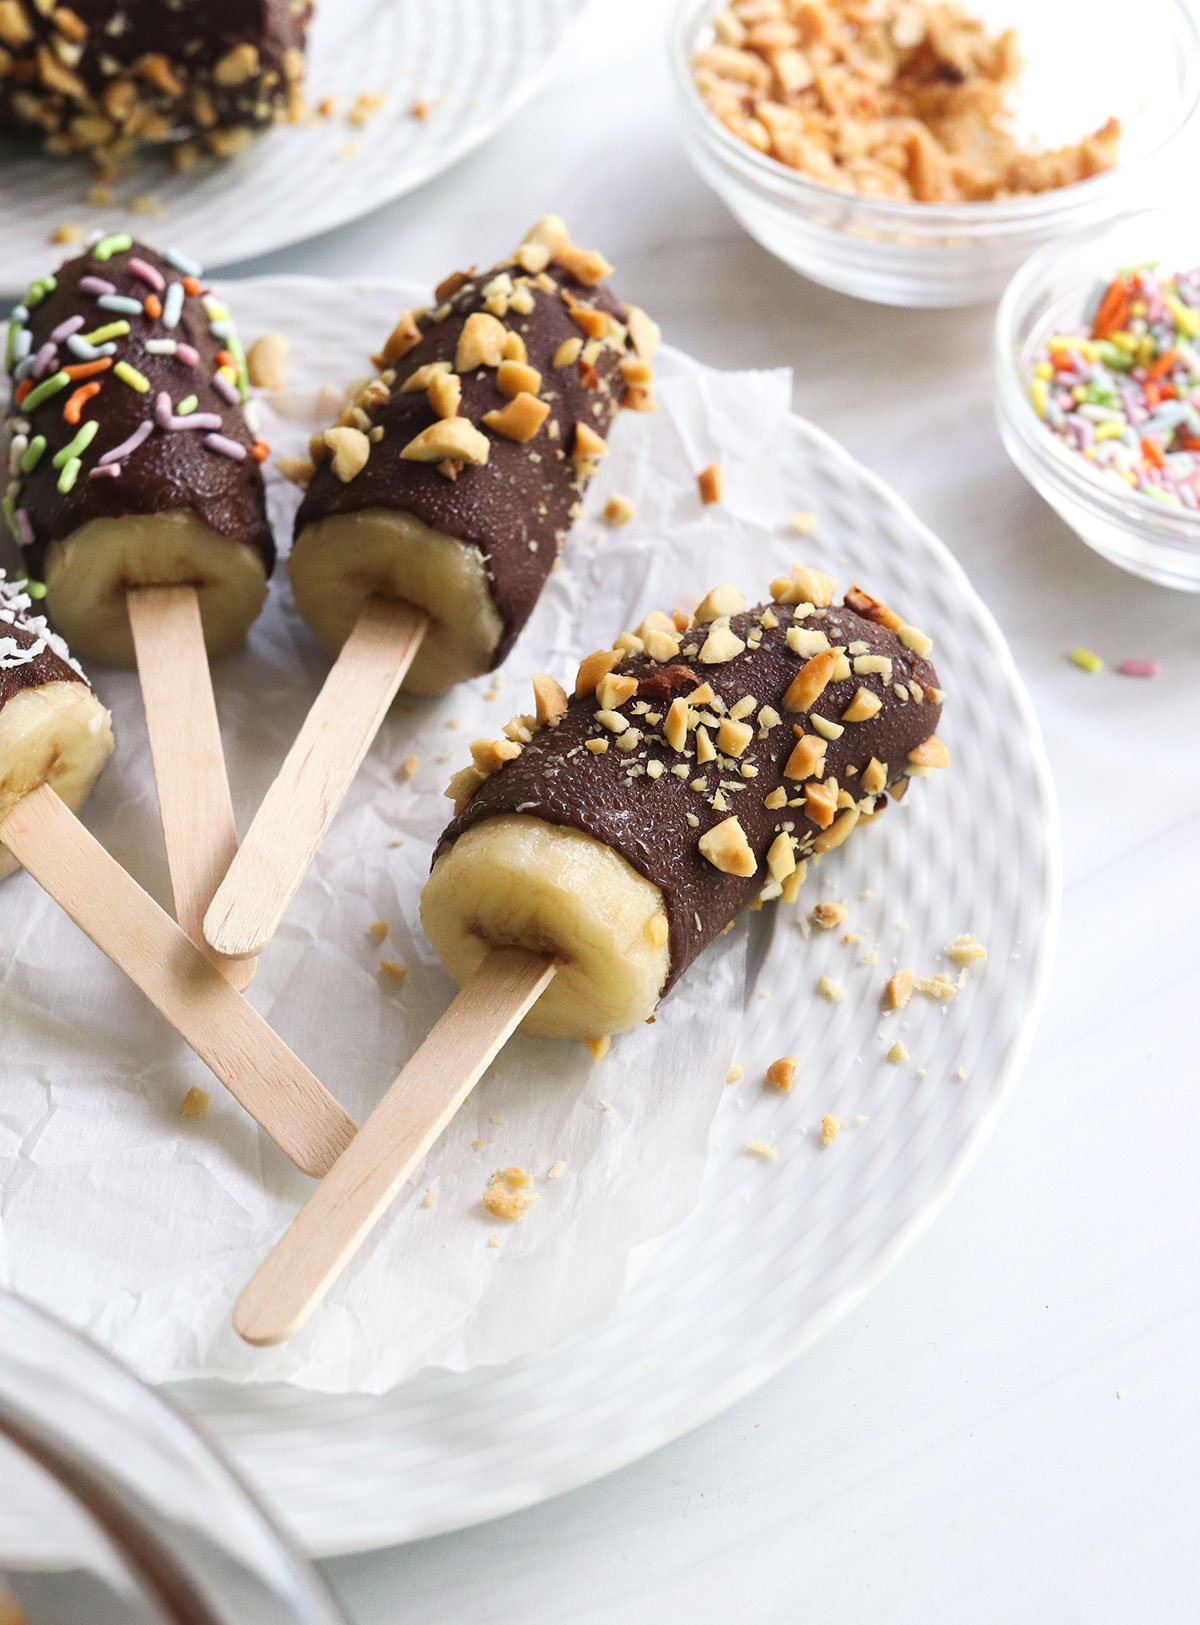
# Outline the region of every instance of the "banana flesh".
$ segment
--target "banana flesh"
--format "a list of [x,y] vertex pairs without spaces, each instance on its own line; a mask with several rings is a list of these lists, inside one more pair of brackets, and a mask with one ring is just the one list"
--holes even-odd
[[[73,812],[80,809],[112,752],[113,738],[110,715],[85,683],[56,681],[18,692],[0,708],[0,825],[21,798],[47,783]],[[19,867],[15,859],[0,845],[0,881]]]

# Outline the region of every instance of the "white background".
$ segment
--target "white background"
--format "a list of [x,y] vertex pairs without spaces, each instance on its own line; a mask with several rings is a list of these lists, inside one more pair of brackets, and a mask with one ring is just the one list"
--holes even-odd
[[[323,1566],[357,1625],[607,1622],[646,1625],[717,1621],[1007,1625],[1194,1621],[1200,1614],[1196,1541],[1200,1494],[1200,1184],[1197,1180],[1200,845],[1200,600],[1142,584],[1090,554],[1035,497],[1007,461],[993,421],[989,360],[991,312],[909,313],[862,305],[810,286],[753,245],[691,171],[680,147],[665,63],[665,0],[600,0],[548,88],[512,125],[450,175],[352,227],[236,270],[390,274],[432,283],[454,267],[501,253],[536,216],[554,210],[617,264],[619,292],[657,315],[670,342],[717,366],[791,365],[797,406],[897,488],[960,557],[1010,639],[1044,725],[1063,808],[1066,895],[1057,976],[1028,1071],[994,1139],[939,1223],[860,1309],[804,1359],[735,1410],[639,1465],[518,1517],[418,1545]],[[1065,657],[1079,643],[1108,658],[1157,657],[1162,674],[1152,682],[1079,672]]]

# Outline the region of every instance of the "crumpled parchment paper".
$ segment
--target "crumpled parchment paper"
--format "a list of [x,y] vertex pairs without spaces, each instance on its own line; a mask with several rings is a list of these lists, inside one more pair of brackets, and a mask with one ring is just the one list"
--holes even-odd
[[[619,1297],[634,1255],[681,1223],[694,1204],[744,1002],[745,936],[736,931],[713,947],[664,1003],[654,1024],[618,1039],[598,1065],[579,1044],[518,1037],[510,1043],[303,1333],[274,1351],[244,1347],[228,1322],[234,1299],[310,1189],[161,1019],[25,874],[0,890],[0,1281],[86,1330],[153,1381],[207,1376],[240,1383],[285,1380],[314,1390],[382,1392],[427,1364],[461,1370],[539,1350],[603,1316]],[[441,793],[475,737],[495,734],[512,713],[530,708],[529,675],[544,669],[567,681],[580,657],[656,607],[691,606],[716,580],[735,580],[749,595],[764,587],[790,501],[778,479],[791,387],[787,372],[723,374],[663,356],[657,416],[625,415],[564,558],[505,668],[438,701],[402,700],[383,728],[247,996],[360,1122],[455,992],[418,928],[418,897],[450,806]],[[282,571],[246,651],[216,665],[215,683],[240,829],[247,826],[325,676],[329,663],[295,613]],[[166,907],[170,897],[139,691],[134,676],[99,668],[92,675],[115,716],[119,750],[84,815],[92,830]],[[278,325],[293,337],[287,391],[261,403],[261,428],[278,453],[300,453],[309,430],[330,420],[316,388],[330,361],[281,308],[265,318],[238,302],[245,337]],[[516,1164],[531,1172],[538,1201],[518,1224],[494,1220],[480,1201],[493,1170]],[[391,325],[395,296],[366,290],[361,301],[363,352]],[[712,460],[724,465],[727,495],[721,507],[701,508],[695,474]],[[637,517],[616,531],[598,520],[607,497],[631,497]],[[193,1084],[211,1091],[209,1113],[185,1120],[179,1106]],[[286,540],[297,494],[279,483],[271,501]],[[381,957],[407,968],[403,982],[380,973]],[[382,945],[367,930],[376,920],[391,927]]]

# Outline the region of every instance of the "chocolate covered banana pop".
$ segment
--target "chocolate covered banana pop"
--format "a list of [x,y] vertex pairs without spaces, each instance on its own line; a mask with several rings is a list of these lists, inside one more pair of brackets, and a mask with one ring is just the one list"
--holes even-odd
[[370,595],[403,600],[425,611],[430,623],[404,683],[417,693],[439,693],[502,662],[529,616],[570,529],[619,407],[652,409],[652,360],[659,331],[642,311],[621,304],[605,286],[611,268],[601,254],[575,247],[563,222],[552,216],[535,226],[513,256],[485,273],[458,273],[440,284],[432,310],[405,312],[376,360],[381,371],[361,387],[337,425],[313,441],[318,464],[299,512],[290,571],[298,609],[327,648],[340,650]]
[[405,312],[376,360],[381,370],[358,389],[336,425],[313,439],[314,469],[297,520],[290,572],[297,607],[337,662],[256,818],[204,924],[210,944],[225,954],[259,953],[275,931],[401,683],[417,693],[438,693],[503,661],[533,609],[575,517],[619,406],[652,410],[652,369],[659,331],[642,311],[622,306],[603,286],[611,268],[600,254],[574,246],[562,221],[550,216],[534,227],[512,257],[484,274],[458,273],[439,285],[433,310]]
[[304,1323],[517,1025],[549,1035],[597,1038],[644,1021],[702,948],[754,901],[796,896],[808,861],[834,849],[917,776],[950,760],[935,732],[942,700],[925,635],[857,587],[835,606],[831,578],[809,569],[771,583],[771,602],[749,610],[732,586],[708,594],[691,620],[656,615],[581,663],[572,699],[549,677],[534,678],[535,714],[514,719],[500,740],[476,741],[473,764],[450,786],[457,814],[442,838],[422,900],[422,922],[461,990],[242,1293],[234,1314],[235,1329],[252,1344],[278,1343]]
[[[9,478],[2,511],[28,571],[45,582],[47,613],[60,632],[87,657],[139,668],[179,922],[201,944],[203,915],[237,847],[207,659],[239,647],[263,604],[274,553],[260,465],[269,451],[248,426],[244,354],[226,307],[203,283],[199,266],[175,250],[161,254],[119,233],[101,239],[54,274],[36,280],[10,317],[5,360],[13,382],[9,417]],[[254,967],[226,965],[230,978],[244,986]]]
[[[74,813],[85,801],[113,750],[111,719],[64,642],[37,612],[22,582],[11,582],[0,570],[0,826],[21,799],[47,784]],[[10,852],[0,846],[0,880],[20,866]]]
[[836,606],[831,579],[813,570],[772,583],[772,601],[749,610],[733,586],[713,590],[683,628],[661,615],[581,663],[571,700],[549,677],[535,680],[536,715],[514,719],[503,739],[475,743],[474,762],[451,783],[458,811],[440,844],[422,903],[422,924],[450,973],[465,983],[491,946],[512,943],[554,956],[559,968],[525,1023],[529,1031],[588,1039],[626,1030],[644,1019],[701,950],[753,901],[795,897],[808,859],[836,848],[918,772],[949,760],[935,733],[942,702],[927,637],[856,587]]
[[70,7],[47,0],[2,0],[0,20],[3,72],[0,76],[0,132],[38,137],[50,153],[90,152],[107,173],[139,145],[172,143],[176,167],[185,168],[202,147],[222,157],[241,151],[255,132],[300,109],[306,27],[311,10],[310,0],[74,0]]

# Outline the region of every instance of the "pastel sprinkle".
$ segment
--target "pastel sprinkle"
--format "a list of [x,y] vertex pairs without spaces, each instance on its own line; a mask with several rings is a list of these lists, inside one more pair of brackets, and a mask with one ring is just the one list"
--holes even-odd
[[244,460],[247,455],[246,448],[239,443],[221,434],[212,433],[205,436],[204,445],[213,451],[237,461]]
[[65,466],[59,476],[57,483],[57,488],[60,493],[67,494],[72,490],[77,480],[82,467],[81,459],[72,458]]
[[57,286],[56,279],[52,276],[36,279],[30,285],[24,301],[26,306],[30,310],[37,307]]
[[36,357],[32,355],[26,355],[16,366],[14,370],[14,378],[19,381],[29,378],[36,364]]
[[82,341],[88,344],[99,345],[108,340],[115,339],[129,335],[131,331],[128,321],[118,321],[107,324],[81,336]]
[[97,301],[98,308],[129,316],[139,316],[143,314],[143,306],[141,301],[123,295],[113,294],[100,297]]
[[145,346],[147,353],[157,355],[175,355],[177,348],[176,340],[164,339],[152,339],[146,341]]
[[1142,678],[1152,678],[1158,675],[1158,662],[1150,659],[1128,659],[1121,662],[1116,669],[1121,674],[1128,676]]
[[81,454],[91,443],[99,429],[99,422],[94,419],[83,424],[70,442],[53,455],[52,466],[60,470],[74,460],[78,460]]
[[20,546],[20,534],[15,515],[15,506],[18,494],[18,488],[14,486],[9,488],[0,504],[0,508],[9,530],[15,542]]
[[102,238],[91,248],[92,258],[100,262],[108,261],[116,254],[128,251],[133,245],[133,239],[126,233],[117,233]]
[[198,398],[195,394],[190,394],[178,403],[176,410],[177,415],[182,417],[187,416],[195,412],[199,403]]
[[234,384],[223,371],[214,375],[212,382],[214,390],[231,405],[237,405],[240,401],[240,396]]
[[122,471],[122,466],[119,461],[107,464],[98,464],[89,471],[89,478],[94,479],[108,477],[119,477]]
[[99,346],[94,346],[76,333],[66,340],[68,351],[84,360],[90,362],[115,354],[116,346],[110,343]]
[[100,393],[101,386],[98,382],[92,381],[80,385],[68,398],[63,410],[64,421],[74,426],[80,422],[83,405]]
[[50,342],[61,345],[69,336],[84,326],[84,316],[75,314],[60,322],[52,331],[50,335]]
[[89,275],[80,279],[79,286],[80,291],[90,296],[104,296],[114,294],[116,290],[115,284],[99,277]]
[[30,474],[36,467],[47,447],[46,436],[38,435],[32,438],[20,459],[20,469],[23,474]]
[[151,293],[146,296],[143,305],[145,315],[152,321],[156,320],[162,315],[162,302],[156,294]]
[[39,349],[33,362],[32,375],[35,379],[44,375],[57,356],[57,346],[48,340]]
[[161,317],[162,325],[168,329],[175,328],[180,318],[184,301],[184,290],[181,283],[173,282],[167,288],[163,298],[163,308]]
[[[169,393],[163,391],[157,395],[155,405],[155,419],[159,427],[166,431],[176,432],[187,429],[194,430],[220,430],[222,422],[220,415],[213,413],[199,413],[177,416],[173,415]],[[191,397],[194,404],[196,398]]]
[[1083,647],[1078,647],[1071,651],[1070,658],[1072,663],[1081,669],[1089,673],[1094,673],[1103,669],[1104,662],[1099,656]]
[[190,345],[180,342],[176,346],[176,359],[186,366],[193,367],[197,365],[200,359],[199,352]]
[[127,456],[137,450],[153,431],[154,425],[152,420],[147,419],[142,422],[123,443],[103,454],[98,461],[100,468],[119,463]]
[[46,598],[48,589],[44,583],[28,578],[23,585],[23,590],[31,599],[40,600]]
[[113,366],[114,376],[139,393],[147,393],[150,389],[150,384],[143,374],[126,362],[122,361]]
[[58,371],[35,386],[28,394],[22,403],[25,411],[31,413],[46,400],[51,398],[69,385],[71,380],[66,371]]
[[63,369],[72,380],[77,380],[90,377],[108,370],[112,365],[111,359],[107,356],[102,356],[95,360],[73,364]]
[[23,548],[33,546],[35,535],[31,519],[27,511],[22,508],[17,508],[14,514],[17,530],[17,544]]
[[163,251],[162,258],[183,274],[195,277],[199,277],[203,274],[201,265],[189,256],[172,247],[168,247]]
[[165,280],[157,269],[140,258],[131,257],[128,262],[128,269],[132,274],[148,284],[155,292],[161,294],[165,287]]
[[10,316],[6,336],[5,367],[11,370],[17,351],[18,342],[22,336],[27,336],[28,330],[18,325],[14,318]]

